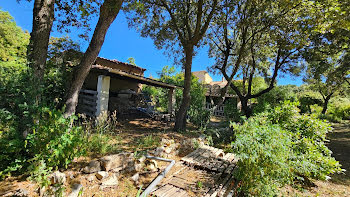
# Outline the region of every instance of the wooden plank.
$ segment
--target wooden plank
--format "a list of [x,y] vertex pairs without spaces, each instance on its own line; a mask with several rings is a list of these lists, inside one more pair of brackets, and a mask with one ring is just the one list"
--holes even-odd
[[200,150],[199,148],[193,151],[189,154],[182,158],[181,160],[187,162],[191,160],[193,156],[197,154]]
[[175,176],[171,178],[168,182],[168,184],[170,184],[179,188],[186,189],[187,189],[190,184],[188,181],[179,177],[175,177]]
[[76,107],[80,109],[79,110],[86,112],[85,111],[92,113],[95,113],[96,109],[96,107],[93,107],[84,105],[80,105]]
[[79,102],[82,104],[87,105],[85,104],[90,105],[96,107],[97,106],[97,102],[96,101],[92,101],[84,99],[79,99]]
[[199,150],[195,155],[194,154],[190,160],[188,160],[188,164],[193,165],[198,165],[198,160],[200,156],[201,158],[201,154],[206,150],[200,148],[197,150]]
[[152,192],[152,194],[158,196],[158,197],[163,196],[164,196],[164,192],[165,193],[174,187],[170,185],[165,185],[161,187],[156,190],[157,191]]
[[204,196],[206,197],[210,197],[215,193],[217,186],[218,183],[219,185],[221,180],[222,182],[223,177],[222,179],[223,174],[217,174],[215,178],[214,184],[212,184],[212,185],[205,194]]
[[165,197],[173,197],[173,194],[176,193],[177,189],[178,190],[180,189],[174,186],[172,186],[172,188],[164,193],[164,194],[160,196]]
[[229,191],[233,188],[234,184],[233,185],[234,181],[234,177],[232,175],[231,177],[225,184],[221,190],[220,192],[219,190],[218,196],[223,196]]
[[188,197],[189,196],[187,192],[188,191],[183,190],[178,193],[175,194],[177,195],[173,197]]
[[174,191],[176,192],[170,193],[169,191],[169,194],[166,194],[170,197],[177,197],[184,196],[188,196],[187,192],[185,190],[178,188],[176,188],[178,189]]
[[88,100],[92,101],[96,101],[97,100],[97,96],[88,95],[80,94],[79,93],[79,98]]
[[82,89],[81,88],[80,93],[85,93],[90,94],[97,95],[97,91],[93,90]]

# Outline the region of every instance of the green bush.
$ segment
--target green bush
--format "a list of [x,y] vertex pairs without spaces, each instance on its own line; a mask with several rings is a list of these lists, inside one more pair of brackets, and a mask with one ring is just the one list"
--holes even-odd
[[297,87],[294,85],[280,85],[282,86],[277,86],[274,88],[269,92],[265,94],[264,94],[257,98],[257,103],[254,107],[253,109],[254,113],[260,113],[266,111],[279,105],[283,102],[287,100],[293,101],[297,101],[298,100],[295,92],[297,91]]
[[240,191],[253,196],[272,196],[276,194],[278,187],[291,182],[292,178],[292,170],[288,161],[291,156],[292,158],[291,139],[290,134],[278,126],[280,125],[274,125],[263,118],[259,117],[254,117],[249,119],[241,125],[236,124],[232,124],[233,128],[234,128],[236,140],[232,144],[234,152],[239,158],[238,167],[234,172],[235,178],[241,181],[239,191]]
[[[240,159],[238,166],[237,175],[240,181],[240,190],[251,195],[276,195],[276,188],[282,186],[287,183],[293,183],[296,181],[301,184],[311,178],[324,180],[331,174],[341,172],[340,164],[331,156],[331,152],[325,144],[327,142],[326,135],[331,131],[331,127],[327,122],[317,119],[315,115],[299,114],[298,106],[298,102],[285,101],[282,105],[268,112],[262,113],[249,119],[241,125],[236,124],[232,124],[235,133],[232,145],[234,151]],[[265,177],[258,174],[259,170]]]
[[241,120],[241,116],[243,115],[237,107],[237,100],[235,99],[230,99],[226,101],[225,100],[224,107],[225,105],[224,110],[225,117],[226,117],[233,121],[238,122]]
[[[13,172],[21,172],[31,165],[35,165],[39,161],[43,161],[47,167],[53,168],[66,167],[73,159],[82,155],[86,152],[83,147],[86,143],[82,128],[73,124],[73,120],[77,120],[75,116],[65,119],[60,111],[50,109],[45,107],[43,108],[38,108],[36,113],[32,114],[33,125],[22,132],[18,128],[19,121],[7,122],[12,125],[9,126],[1,132],[0,145],[0,176],[6,176]],[[0,111],[1,117],[10,116],[9,112]],[[33,167],[28,169],[34,169]]]
[[25,146],[27,153],[31,155],[35,160],[44,160],[47,166],[54,167],[63,167],[67,168],[68,164],[70,164],[74,158],[79,157],[85,153],[84,145],[85,147],[85,140],[83,136],[83,132],[81,127],[73,125],[73,121],[78,119],[75,115],[68,118],[64,118],[63,114],[59,111],[55,110],[51,110],[48,108],[42,108],[38,114],[34,118],[35,124],[32,132],[28,134],[25,142]]
[[332,117],[335,117],[333,118],[341,121],[342,120],[350,120],[350,100],[347,98],[336,98],[332,100],[331,101],[331,102],[328,109],[327,114],[328,115]]

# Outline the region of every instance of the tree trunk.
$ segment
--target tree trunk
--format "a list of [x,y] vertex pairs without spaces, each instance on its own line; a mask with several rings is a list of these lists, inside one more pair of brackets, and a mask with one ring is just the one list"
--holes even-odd
[[250,106],[248,106],[248,100],[245,96],[243,99],[239,99],[241,100],[241,104],[242,110],[245,116],[248,118],[252,115],[252,110]]
[[192,77],[191,69],[192,65],[193,51],[194,50],[193,45],[185,48],[185,66],[184,64],[185,70],[184,84],[183,97],[182,102],[179,110],[176,115],[174,130],[178,131],[187,129],[186,128],[186,121],[187,111],[190,105],[190,98],[191,100],[190,93]]
[[34,77],[33,79],[35,91],[36,98],[36,102],[40,102],[41,98],[40,88],[44,73],[45,69],[46,61],[47,57],[48,45],[51,31],[54,19],[54,8],[55,0],[34,0],[33,17],[33,23],[30,41],[28,48],[28,56],[29,64],[33,70]]
[[124,0],[105,0],[100,9],[100,14],[99,19],[97,24],[92,38],[90,42],[89,46],[83,56],[79,65],[79,66],[75,72],[73,80],[67,95],[65,114],[66,117],[71,115],[75,113],[76,108],[78,101],[79,92],[90,70],[92,65],[95,61],[99,53],[104,42],[107,31],[110,26],[115,19],[118,14],[122,4]]
[[326,98],[325,96],[322,112],[320,113],[325,114],[326,113],[328,106],[329,101],[332,95],[331,93],[330,96],[329,94]]

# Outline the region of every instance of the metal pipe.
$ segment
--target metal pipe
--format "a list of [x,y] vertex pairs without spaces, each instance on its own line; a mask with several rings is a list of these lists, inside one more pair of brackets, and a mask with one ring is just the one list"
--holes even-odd
[[159,174],[151,183],[143,192],[140,196],[142,197],[146,197],[153,189],[165,176],[170,170],[174,165],[175,164],[175,160],[167,159],[158,157],[150,156],[146,155],[147,160],[148,159],[161,160],[159,161],[171,162],[164,170],[164,171]]

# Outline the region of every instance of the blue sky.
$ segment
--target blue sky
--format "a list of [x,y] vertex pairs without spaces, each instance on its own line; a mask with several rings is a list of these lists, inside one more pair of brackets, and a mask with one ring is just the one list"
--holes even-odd
[[[110,59],[116,59],[121,61],[125,61],[130,57],[134,57],[137,65],[147,69],[145,75],[146,76],[157,76],[157,72],[161,71],[162,67],[166,65],[173,65],[173,59],[163,54],[163,51],[157,49],[150,38],[143,38],[133,29],[129,29],[124,14],[121,12],[109,29],[103,46],[99,55],[99,56]],[[18,3],[14,0],[2,0],[0,3],[0,8],[10,13],[15,19],[17,25],[30,32],[32,27],[32,14],[33,2],[22,1]],[[208,58],[207,51],[207,47],[202,47],[193,60],[192,71],[207,70],[207,68],[214,63],[213,59]],[[302,84],[302,79],[289,76],[280,76],[278,80],[279,85],[291,84],[300,85]],[[80,43],[82,50],[85,50],[88,44],[86,41],[80,40],[77,37],[75,33],[67,35]],[[54,31],[50,36],[65,36],[66,34],[60,34]],[[214,80],[221,80],[221,76],[211,74]],[[97,21],[97,18],[90,23],[93,30]],[[180,70],[179,65],[176,69]]]

